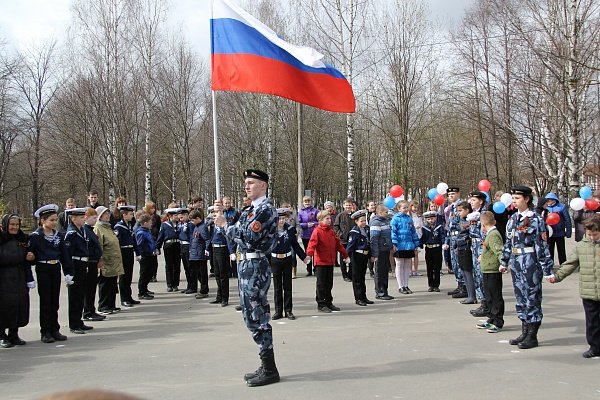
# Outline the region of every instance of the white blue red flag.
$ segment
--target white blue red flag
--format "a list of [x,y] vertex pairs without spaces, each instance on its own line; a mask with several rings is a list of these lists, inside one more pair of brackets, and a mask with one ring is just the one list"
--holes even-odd
[[355,98],[351,87],[344,75],[334,68],[322,62],[323,55],[311,48],[291,44],[278,37],[276,33],[242,9],[225,0],[214,0],[211,24],[211,34],[212,90],[221,90],[266,93],[286,98],[304,104],[329,111],[349,113],[355,112]]

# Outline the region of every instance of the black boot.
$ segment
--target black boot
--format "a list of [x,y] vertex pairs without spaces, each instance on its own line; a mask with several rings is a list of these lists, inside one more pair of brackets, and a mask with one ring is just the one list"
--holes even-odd
[[530,324],[529,327],[527,335],[524,340],[520,343],[519,342],[518,346],[520,349],[528,349],[533,348],[538,346],[537,334],[539,329],[540,323],[536,323],[534,324]]
[[8,333],[8,338],[10,342],[14,345],[25,345],[27,341],[22,340],[18,335],[18,328],[9,328]]
[[262,362],[261,364],[257,369],[257,370],[253,372],[247,373],[244,376],[244,380],[247,381],[254,378],[259,375],[262,371],[263,367]]
[[470,310],[471,315],[475,317],[485,317],[489,314],[489,310],[486,304],[485,300],[481,300],[481,304],[479,308],[472,310]]
[[461,287],[460,284],[455,289],[447,292],[448,293],[446,294],[451,296],[459,292]]
[[514,339],[509,340],[509,344],[512,345],[519,345],[526,337],[528,332],[529,326],[526,322],[522,321],[522,331],[521,335]]
[[468,296],[468,294],[467,289],[465,285],[460,285],[460,290],[456,293],[452,295],[452,298],[467,298]]
[[257,370],[258,374],[254,377],[248,380],[247,381],[247,386],[251,387],[262,386],[278,382],[280,381],[280,377],[278,371],[276,367],[273,350],[271,348],[270,350],[266,350],[260,353],[260,356],[262,364],[258,371]]
[[0,332],[0,347],[5,348],[9,348],[14,347],[14,344],[12,344],[7,335],[4,329],[3,328]]

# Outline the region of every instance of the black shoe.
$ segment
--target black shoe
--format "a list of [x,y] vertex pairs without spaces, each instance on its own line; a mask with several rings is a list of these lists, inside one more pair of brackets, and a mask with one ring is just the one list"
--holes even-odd
[[209,276],[209,278],[211,278],[215,277],[215,274],[214,273],[210,273]]
[[99,314],[104,315],[109,315],[113,313],[112,310],[113,309],[99,309],[98,312]]
[[52,337],[57,341],[65,341],[67,340],[67,336],[63,335],[58,331],[52,332]]
[[338,307],[332,304],[327,307],[332,311],[340,311],[342,310]]
[[462,290],[452,295],[452,298],[466,298],[468,297],[468,293],[466,291],[462,291]]
[[18,329],[9,329],[8,335],[7,336],[9,341],[14,345],[20,346],[22,345],[26,345],[26,341],[22,340],[18,335]]
[[376,296],[376,299],[383,300],[392,300],[395,298],[393,297],[388,295],[385,295],[381,296]]
[[429,287],[428,290],[428,292],[433,292],[434,291],[433,287]]
[[229,305],[228,301],[224,301],[221,303],[221,307],[225,307]]
[[123,301],[122,303],[121,301],[121,305],[124,307],[130,308],[134,306],[131,302],[127,301]]
[[487,309],[480,307],[480,308],[473,310],[470,311],[470,314],[474,317],[485,317],[487,316],[489,312]]
[[236,305],[235,308],[236,311],[242,311],[242,306],[238,305]]
[[362,300],[367,304],[374,304],[374,302],[366,298]]
[[46,334],[42,334],[41,339],[42,342],[45,343],[54,343],[55,341],[54,337],[49,333],[44,333]]
[[362,300],[357,300],[355,303],[360,306],[367,306],[367,303]]
[[106,317],[105,316],[94,313],[83,317],[84,320],[91,321],[102,321],[106,319]]
[[196,299],[202,299],[208,297],[208,294],[202,293],[197,293],[195,296]]
[[182,293],[187,295],[191,294],[195,294],[196,292],[196,291],[189,289],[185,289],[187,290],[182,291]]
[[295,320],[296,318],[292,312],[287,312],[289,313],[285,313],[287,314],[285,315],[287,319],[291,320]]
[[331,313],[332,311],[331,309],[325,306],[323,307],[318,307],[318,311],[326,313]]
[[453,290],[446,292],[448,293],[446,294],[451,296],[461,291],[461,287],[460,286],[458,287]]
[[149,294],[142,294],[144,295],[140,295],[137,297],[141,300],[153,300],[154,298],[155,297]]
[[433,290],[435,292],[440,292],[440,291],[439,287],[434,287]]
[[209,302],[209,304],[219,304],[223,302],[219,299],[215,299],[215,300]]
[[91,326],[88,326],[84,324],[82,324],[80,328],[85,331],[91,330],[95,329]]
[[153,296],[155,295],[155,292],[149,290],[145,293],[150,295]]
[[128,302],[134,305],[141,304],[141,302],[133,299],[129,299]]
[[409,287],[405,287],[405,291],[406,293],[404,294],[413,294],[413,293],[412,289],[411,291]]
[[582,354],[583,357],[586,358],[600,357],[600,354],[596,353],[594,350],[590,349],[589,349],[583,353]]
[[352,280],[350,278],[346,277],[345,277],[342,279],[346,282],[352,282]]
[[272,318],[272,320],[278,320],[284,317],[283,316],[281,313],[275,313]]
[[0,347],[5,348],[10,348],[14,347],[14,345],[7,337],[5,338],[0,339]]
[[173,288],[169,286],[168,288],[167,286],[167,292],[173,292]]
[[121,308],[115,307],[110,309],[111,313],[117,313],[121,311]]
[[273,351],[272,349],[261,352],[260,356],[261,360],[261,367],[256,371],[256,375],[252,377],[246,381],[247,386],[252,387],[262,386],[271,384],[276,383],[280,381],[280,377],[276,366]]
[[84,330],[80,328],[71,328],[70,331],[71,333],[78,334],[85,334],[85,330]]

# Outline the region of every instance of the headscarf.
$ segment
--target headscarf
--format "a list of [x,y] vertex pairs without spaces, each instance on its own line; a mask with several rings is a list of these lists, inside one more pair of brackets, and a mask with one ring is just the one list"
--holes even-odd
[[21,218],[16,214],[5,214],[2,218],[2,232],[0,232],[0,242],[2,244],[14,239],[25,244],[28,240],[28,236],[19,228],[18,234],[14,235],[9,234],[9,221],[14,218],[18,219],[21,225]]

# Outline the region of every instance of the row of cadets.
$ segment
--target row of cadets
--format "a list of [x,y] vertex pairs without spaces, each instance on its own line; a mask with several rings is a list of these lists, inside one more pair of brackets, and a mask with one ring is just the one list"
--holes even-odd
[[458,226],[459,228],[458,219],[460,219],[458,212],[458,205],[462,203],[462,199],[460,197],[460,191],[459,187],[453,186],[447,189],[448,202],[449,204],[444,211],[445,216],[447,237],[446,241],[445,248],[449,249],[452,268],[457,282],[457,288],[446,293],[454,298],[464,298],[468,297],[463,274],[458,262],[458,252],[456,244],[456,238],[459,232]]
[[421,247],[425,247],[425,257],[428,282],[428,292],[440,292],[440,276],[443,260],[442,247],[445,242],[446,236],[445,230],[441,219],[438,219],[439,214],[435,211],[428,211],[423,214],[424,224],[422,227],[422,235],[420,239]]
[[134,217],[135,207],[130,205],[120,205],[118,208],[121,219],[115,224],[114,229],[115,234],[119,240],[124,270],[124,274],[120,276],[118,282],[121,305],[125,307],[132,307],[140,302],[133,299],[131,287],[135,260],[135,241],[133,217]]
[[349,233],[348,238],[348,244],[346,248],[351,260],[352,270],[352,276],[353,290],[356,304],[360,306],[364,306],[374,303],[366,297],[366,292],[365,277],[369,259],[370,247],[369,229],[367,225],[367,210],[358,210],[351,215],[354,224]]
[[[178,223],[179,215],[178,217],[179,208],[172,207],[166,209],[167,219],[161,225],[156,242],[157,249],[160,255],[160,249],[163,247],[165,264],[165,269],[167,288],[167,292],[178,291],[180,278],[181,260],[180,251],[179,228]],[[174,204],[169,205],[173,206]]]
[[154,299],[154,293],[148,290],[148,286],[156,269],[158,264],[157,259],[158,250],[155,241],[151,232],[153,221],[153,216],[149,214],[142,214],[138,222],[139,226],[135,231],[135,244],[138,250],[137,257],[140,265],[140,269],[138,281],[138,298],[141,300],[150,300]]
[[193,285],[191,273],[189,267],[189,255],[191,236],[193,232],[194,226],[189,217],[189,210],[186,208],[181,208],[178,213],[180,218],[179,225],[180,254],[184,269],[186,280],[186,288],[181,291],[184,294],[193,294],[196,292],[192,290]]
[[207,261],[210,257],[209,249],[210,245],[210,235],[207,226],[204,221],[204,212],[201,208],[191,212],[189,217],[193,224],[194,228],[191,236],[189,258],[189,266],[191,277],[191,289],[195,294],[198,290],[198,282],[200,282],[200,291],[195,295],[196,299],[206,298],[209,294]]
[[376,212],[371,218],[369,224],[371,251],[371,259],[375,264],[375,286],[376,298],[382,300],[391,300],[395,298],[388,294],[388,282],[389,272],[391,268],[390,261],[390,252],[392,247],[391,236],[390,220],[388,216],[388,208],[384,205],[377,205]]
[[[229,245],[225,234],[226,230],[213,223],[209,224],[209,230],[210,244],[212,248],[211,261],[214,275],[217,285],[217,292],[215,300],[211,301],[210,304],[220,304],[224,307],[228,305],[229,299],[229,278],[231,275],[231,267],[233,263],[231,254],[235,260],[235,249],[233,244]],[[227,225],[235,224],[240,215],[230,220],[232,212],[229,212],[230,218],[226,216],[225,210],[223,214],[227,220]],[[220,210],[220,205],[212,207],[213,217],[213,222]],[[228,204],[229,198],[225,197],[223,199],[224,204]]]
[[29,236],[28,251],[34,254],[35,262],[40,309],[39,319],[40,323],[41,340],[45,343],[52,343],[57,340],[62,342],[68,338],[60,333],[60,325],[58,319],[59,301],[61,281],[60,275],[61,266],[67,285],[72,285],[74,271],[72,261],[69,257],[64,245],[64,237],[57,231],[58,219],[58,205],[50,204],[37,209],[33,216],[39,219],[41,226]]
[[305,252],[299,244],[297,238],[297,233],[296,228],[290,225],[286,220],[291,213],[291,209],[287,208],[277,208],[278,219],[276,241],[270,255],[270,262],[272,270],[274,289],[274,296],[275,312],[272,319],[277,320],[283,318],[285,311],[285,317],[291,320],[296,320],[292,310],[293,306],[292,295],[292,276],[293,262],[297,254],[307,265],[310,259],[306,256]]
[[94,234],[84,228],[86,208],[73,208],[65,211],[69,220],[67,230],[64,239],[64,244],[67,255],[72,261],[73,268],[74,272],[73,277],[73,284],[68,286],[69,320],[69,328],[72,333],[81,334],[93,328],[84,324],[82,319],[84,306],[84,301],[87,285],[87,279],[88,265],[90,258],[90,247],[96,245],[96,242],[90,242],[90,236]]
[[487,315],[488,311],[485,299],[483,284],[483,278],[481,270],[479,258],[482,252],[482,246],[485,235],[481,229],[480,216],[482,212],[487,211],[486,194],[480,191],[472,191],[469,195],[469,201],[472,207],[473,211],[467,218],[469,222],[469,235],[471,239],[471,245],[473,269],[473,276],[477,301],[480,302],[480,307],[469,312],[476,317],[483,317]]

